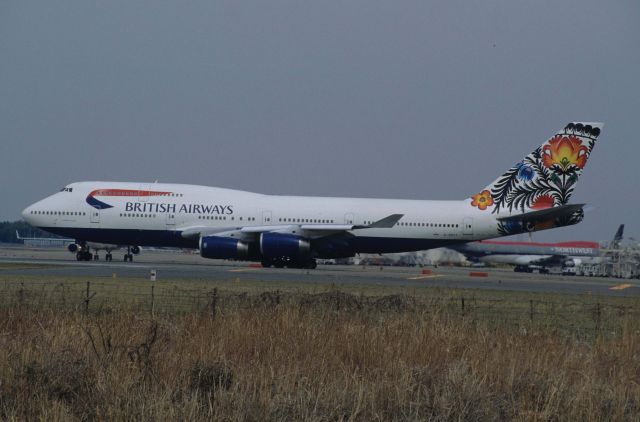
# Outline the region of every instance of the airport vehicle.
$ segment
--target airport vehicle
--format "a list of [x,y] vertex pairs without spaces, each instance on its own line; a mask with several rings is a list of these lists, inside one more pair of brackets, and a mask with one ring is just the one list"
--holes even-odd
[[500,176],[492,183],[467,199],[450,201],[284,196],[269,195],[205,186],[157,183],[85,182],[72,183],[56,193],[27,207],[22,214],[26,222],[50,232],[73,238],[83,251],[88,241],[122,245],[197,248],[204,258],[260,261],[264,267],[315,268],[317,258],[345,258],[360,253],[386,253],[416,251],[472,241],[575,224],[583,219],[583,204],[568,203],[602,128],[601,123],[569,123],[555,135]]
[[[450,248],[463,254],[470,261],[476,263],[513,264],[515,272],[532,272],[537,269],[540,273],[549,273],[549,269],[555,267],[572,268],[585,264],[592,265],[602,263],[604,259],[598,242],[576,241],[553,243],[525,242],[484,240],[465,244],[453,245]],[[623,237],[624,223],[618,228],[610,245],[610,250],[618,246]]]
[[124,261],[133,261],[133,255],[139,254],[141,250],[137,245],[133,247],[91,242],[84,242],[80,245],[77,244],[75,239],[65,238],[22,237],[16,229],[16,238],[20,240],[32,242],[36,241],[42,243],[48,241],[60,241],[67,244],[67,249],[71,252],[76,254],[76,259],[79,261],[84,261],[99,260],[99,251],[103,250],[106,252],[105,257],[105,261],[112,261],[113,257],[111,252],[119,249],[126,248],[127,252],[124,256]]

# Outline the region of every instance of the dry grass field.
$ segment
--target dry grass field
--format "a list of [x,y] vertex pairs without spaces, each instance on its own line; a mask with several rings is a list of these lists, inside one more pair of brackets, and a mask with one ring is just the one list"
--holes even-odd
[[0,278],[0,418],[12,420],[124,419],[257,420],[639,420],[640,412],[640,307],[637,299],[578,297],[420,288],[403,290],[382,287],[306,286],[293,284],[246,284],[240,281],[193,281],[169,280],[152,284],[142,280],[92,280],[87,287],[86,280]]

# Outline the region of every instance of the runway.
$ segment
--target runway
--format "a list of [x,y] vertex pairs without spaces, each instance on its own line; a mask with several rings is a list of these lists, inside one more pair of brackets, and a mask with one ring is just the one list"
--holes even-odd
[[[148,278],[151,270],[155,270],[159,280],[233,280],[239,278],[243,280],[268,283],[282,282],[368,286],[373,285],[408,287],[437,287],[459,289],[504,290],[523,292],[606,295],[632,297],[640,297],[640,281],[589,277],[514,273],[508,269],[482,269],[462,267],[418,268],[414,267],[373,267],[330,265],[320,265],[314,270],[258,268],[247,263],[203,259],[197,255],[159,251],[145,251],[132,263],[114,262],[76,262],[74,256],[66,251],[16,248],[0,248],[0,276],[64,277],[111,278]],[[115,253],[114,259],[120,257]],[[475,276],[470,273],[480,273]]]

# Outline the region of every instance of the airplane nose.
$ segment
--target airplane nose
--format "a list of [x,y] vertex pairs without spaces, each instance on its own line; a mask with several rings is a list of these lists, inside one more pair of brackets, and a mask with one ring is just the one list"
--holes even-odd
[[28,217],[30,213],[30,207],[28,207],[24,209],[21,214],[23,219],[26,221],[28,221]]

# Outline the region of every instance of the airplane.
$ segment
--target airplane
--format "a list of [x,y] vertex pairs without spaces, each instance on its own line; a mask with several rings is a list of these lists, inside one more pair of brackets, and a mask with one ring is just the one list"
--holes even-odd
[[[550,243],[483,240],[476,242],[450,246],[450,248],[463,254],[468,260],[478,263],[493,263],[514,265],[514,272],[526,272],[530,273],[537,269],[542,275],[550,272],[549,267],[558,267],[569,268],[576,267],[582,264],[598,264],[603,262],[604,258],[598,242],[581,241]],[[623,237],[624,224],[621,224],[617,230],[613,239],[609,244],[610,249],[617,248]]]
[[[106,251],[105,260],[111,262],[113,258],[111,252],[122,248],[124,246],[92,242],[84,242],[84,250],[77,244],[75,239],[67,238],[54,238],[32,237],[22,237],[16,229],[16,237],[18,240],[29,241],[61,241],[65,243],[68,243],[67,248],[69,252],[76,253],[76,259],[79,261],[99,260],[99,256],[98,252],[102,250]],[[139,254],[141,250],[140,247],[134,246],[136,247],[128,247],[128,252],[124,256],[124,262],[128,261],[133,262],[133,255]]]
[[444,201],[293,196],[268,195],[222,188],[182,184],[91,181],[71,183],[58,192],[25,208],[22,214],[27,222],[46,231],[75,239],[81,253],[87,250],[87,241],[121,245],[189,248],[198,249],[203,258],[257,261],[265,267],[315,268],[317,258],[346,258],[361,253],[390,253],[415,251],[576,224],[584,218],[583,205],[568,203],[603,126],[599,123],[571,122],[483,189],[465,199]]

